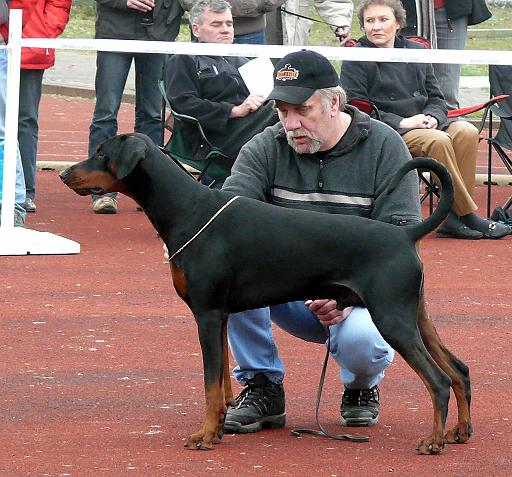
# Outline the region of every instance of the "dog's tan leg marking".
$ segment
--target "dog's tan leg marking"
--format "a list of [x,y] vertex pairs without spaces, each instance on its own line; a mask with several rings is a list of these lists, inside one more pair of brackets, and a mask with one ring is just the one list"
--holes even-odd
[[436,454],[440,453],[447,443],[444,437],[444,425],[441,412],[437,405],[434,392],[427,381],[419,372],[418,374],[424,383],[431,397],[434,411],[433,416],[433,430],[431,435],[421,440],[418,445],[417,448],[418,453],[424,455]]
[[461,372],[456,366],[458,362],[461,366],[466,366],[458,360],[445,347],[441,341],[433,323],[431,322],[423,297],[420,302],[418,320],[418,324],[422,338],[429,352],[438,365],[450,378],[452,382],[452,388],[456,398],[458,411],[458,421],[455,427],[448,431],[445,437],[448,443],[466,443],[472,434],[472,427],[470,415],[470,404],[467,397],[465,384],[461,376]]
[[221,381],[206,387],[206,417],[199,431],[191,435],[185,443],[185,447],[192,450],[207,450],[212,448],[214,443],[218,443],[221,432],[224,422],[226,407],[224,402],[223,391]]

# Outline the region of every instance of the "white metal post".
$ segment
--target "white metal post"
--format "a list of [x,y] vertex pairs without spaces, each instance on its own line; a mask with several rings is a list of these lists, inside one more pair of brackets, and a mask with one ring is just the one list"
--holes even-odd
[[14,217],[16,174],[16,164],[20,83],[21,50],[22,46],[22,10],[10,10],[9,27],[9,38],[7,47],[8,57],[6,114],[5,123],[4,164],[0,234],[0,255],[28,255],[32,254],[45,255],[75,254],[80,252],[80,243],[46,232],[41,232],[22,227],[14,227]]
[[9,28],[7,84],[5,130],[4,155],[4,168],[2,193],[1,226],[5,231],[14,227],[14,213],[16,173],[16,155],[18,126],[19,96],[19,88],[21,57],[22,10],[11,10],[10,15]]

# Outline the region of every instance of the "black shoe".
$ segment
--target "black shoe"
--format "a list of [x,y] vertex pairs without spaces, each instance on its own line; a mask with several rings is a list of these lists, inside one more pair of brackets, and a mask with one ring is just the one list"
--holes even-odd
[[480,239],[484,237],[484,233],[472,229],[461,223],[456,225],[448,224],[445,223],[437,230],[436,235],[441,238],[453,238],[471,240],[475,240]]
[[225,421],[225,432],[230,433],[240,433],[259,432],[263,427],[276,428],[282,428],[285,424],[285,397],[283,385],[274,383],[262,374],[257,374],[251,379],[247,381],[246,386],[237,398],[235,406],[228,408]]
[[379,419],[379,398],[379,387],[375,386],[369,389],[353,389],[345,388],[341,405],[341,413],[342,425],[350,427],[368,427],[377,424]]
[[489,220],[488,230],[483,233],[483,238],[488,239],[500,239],[512,233],[512,229],[510,226],[497,222]]
[[37,209],[37,208],[32,198],[26,197],[26,199],[24,203],[22,205],[26,212],[29,213],[35,213]]

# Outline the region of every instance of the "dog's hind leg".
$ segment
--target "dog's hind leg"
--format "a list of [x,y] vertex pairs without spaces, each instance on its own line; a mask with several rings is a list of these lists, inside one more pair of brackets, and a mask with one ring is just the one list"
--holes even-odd
[[214,443],[218,443],[222,434],[226,410],[224,382],[224,371],[225,345],[227,341],[223,336],[226,329],[225,323],[227,318],[221,310],[213,310],[195,315],[198,328],[199,336],[203,359],[206,411],[205,419],[199,431],[191,435],[185,443],[185,448],[202,450],[211,449]]
[[[223,382],[224,400],[226,411],[228,406],[235,406],[235,401],[233,395],[229,365],[229,352],[227,334],[227,319],[225,319],[223,323],[222,333],[223,361]],[[219,443],[224,434],[224,420],[218,433],[218,437],[214,439],[213,443]],[[224,415],[225,418],[225,412]]]
[[463,443],[467,442],[473,431],[470,414],[471,388],[470,383],[469,370],[467,366],[450,352],[442,343],[432,322],[429,317],[423,296],[420,300],[418,314],[418,324],[423,341],[430,354],[439,366],[450,378],[452,382],[452,388],[456,397],[458,412],[458,421],[454,428],[448,431],[446,435],[446,439],[448,443]]
[[227,333],[227,319],[225,319],[223,323],[223,358],[223,372],[224,394],[224,399],[226,406],[233,405],[235,404],[232,388],[231,382],[231,378],[229,366],[229,353]]
[[431,435],[420,441],[417,449],[419,454],[438,454],[446,444],[444,433],[450,394],[450,378],[439,367],[426,349],[421,338],[419,330],[416,324],[417,319],[416,314],[418,308],[414,305],[398,307],[387,301],[388,307],[382,305],[377,309],[370,310],[373,319],[382,336],[404,359],[423,381],[431,397],[433,405],[433,430]]

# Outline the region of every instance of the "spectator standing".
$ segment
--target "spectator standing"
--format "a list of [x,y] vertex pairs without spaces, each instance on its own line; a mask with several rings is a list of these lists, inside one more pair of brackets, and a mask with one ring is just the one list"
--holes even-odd
[[[161,117],[162,98],[158,83],[163,77],[165,55],[150,53],[130,53],[97,51],[95,87],[96,103],[89,134],[88,157],[92,156],[101,142],[116,135],[118,127],[117,117],[130,67],[133,61],[135,66],[135,131],[148,135],[157,145],[161,145],[163,140],[163,131]],[[183,12],[178,0],[96,0],[97,13],[95,39],[113,39],[159,41],[174,41],[179,32],[181,19]],[[102,196],[93,196],[93,212],[103,214],[117,213],[117,194],[113,193]]]
[[[442,49],[464,50],[466,47],[468,26],[482,23],[491,17],[491,13],[488,8],[485,0],[433,0],[437,43],[437,48]],[[459,88],[461,64],[434,64],[434,73],[440,84],[440,87],[446,101],[448,109],[459,109]],[[407,14],[407,32],[411,32],[417,17],[417,2],[413,0],[404,0],[403,4]]]
[[[46,48],[31,48],[22,48],[20,80],[20,94],[18,132],[18,138],[25,179],[26,191],[26,199],[24,205],[27,212],[36,212],[36,206],[34,202],[36,190],[36,166],[39,128],[38,121],[40,100],[42,93],[42,86],[44,71],[55,64],[55,50]],[[35,7],[23,28],[22,33],[23,38],[56,38],[63,32],[69,19],[72,0],[37,0]]]
[[[173,109],[182,114],[192,116],[198,120],[210,141],[234,160],[244,144],[256,134],[279,120],[271,102],[264,105],[265,96],[250,94],[238,68],[250,60],[240,57],[173,55],[166,65],[166,94]],[[234,35],[233,18],[230,9],[230,4],[224,0],[198,0],[189,12],[189,17],[192,33],[198,42],[232,44]],[[194,126],[188,130],[185,124],[177,123],[174,127],[183,127],[189,138],[188,143],[197,145],[194,154],[200,154],[202,144]]]
[[[352,0],[314,0],[313,2],[316,10],[323,21],[329,24],[342,46],[350,38],[353,9],[353,4]],[[312,21],[283,11],[282,17],[283,31],[283,45],[307,45],[308,43]],[[287,0],[283,7],[288,11],[308,17],[310,14],[310,0]]]
[[[437,37],[437,48],[444,49],[464,50],[466,47],[468,29],[468,25],[475,25],[483,22],[491,17],[491,13],[487,7],[485,0],[434,0],[436,33]],[[441,89],[447,103],[448,109],[459,109],[459,87],[461,68],[461,64],[434,64],[434,73],[439,81]]]
[[[281,6],[285,0],[231,0],[230,2],[234,26],[234,43],[243,44],[266,44],[266,19],[265,14],[275,10]],[[186,11],[190,11],[196,0],[179,0]]]

